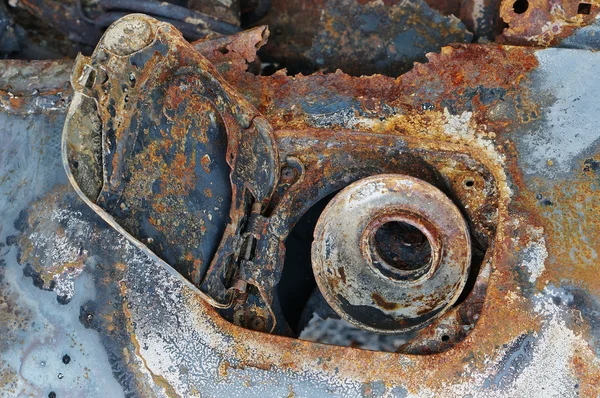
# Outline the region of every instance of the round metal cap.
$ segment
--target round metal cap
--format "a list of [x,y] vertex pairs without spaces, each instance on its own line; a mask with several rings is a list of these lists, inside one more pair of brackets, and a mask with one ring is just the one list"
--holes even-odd
[[105,32],[101,42],[108,51],[120,56],[124,56],[132,54],[148,46],[154,40],[154,32],[152,27],[147,20],[147,16],[140,14],[130,14],[114,22]]
[[411,331],[422,327],[443,314],[456,302],[466,283],[471,261],[471,243],[467,225],[459,209],[443,192],[427,182],[405,175],[377,175],[357,181],[339,192],[326,207],[319,219],[315,230],[312,248],[312,266],[318,286],[327,301],[341,317],[357,327],[380,333],[392,334]]

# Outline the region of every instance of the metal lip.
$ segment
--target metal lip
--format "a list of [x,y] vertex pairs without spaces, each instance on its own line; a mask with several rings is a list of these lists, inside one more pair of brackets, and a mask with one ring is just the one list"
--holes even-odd
[[[391,280],[408,285],[412,284],[417,285],[421,284],[432,276],[439,267],[443,250],[443,245],[439,237],[439,232],[433,223],[415,213],[401,209],[396,209],[379,216],[375,216],[363,231],[361,238],[361,251],[368,264],[383,276]],[[390,264],[381,256],[374,240],[378,229],[388,222],[402,222],[410,225],[418,229],[422,232],[431,248],[431,257],[429,261],[421,267],[411,270],[405,270],[395,267]]]
[[[338,193],[325,208],[318,220],[311,252],[314,273],[317,285],[330,306],[342,319],[359,328],[382,334],[397,334],[421,329],[446,313],[458,299],[464,288],[471,266],[471,243],[469,229],[459,209],[441,190],[426,182],[408,175],[396,174],[381,174],[362,179],[349,185]],[[432,249],[432,258],[429,264],[416,272],[385,273],[392,267],[382,265],[378,256],[373,254],[371,239],[377,229],[387,221],[403,221],[415,226],[424,233]]]

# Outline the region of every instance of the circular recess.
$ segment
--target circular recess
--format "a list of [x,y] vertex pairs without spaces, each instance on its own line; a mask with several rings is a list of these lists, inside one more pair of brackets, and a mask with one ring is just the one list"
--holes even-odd
[[460,211],[444,193],[427,182],[405,175],[379,175],[357,181],[338,193],[323,211],[316,226],[311,254],[313,270],[319,288],[327,301],[341,317],[357,327],[376,332],[389,334],[406,332],[420,328],[446,312],[457,300],[466,283],[471,261],[471,243],[467,225]]
[[431,246],[425,234],[417,227],[408,222],[396,221],[390,221],[378,226],[372,235],[370,243],[376,255],[390,268],[402,271],[415,271],[423,268],[430,264],[431,254]]

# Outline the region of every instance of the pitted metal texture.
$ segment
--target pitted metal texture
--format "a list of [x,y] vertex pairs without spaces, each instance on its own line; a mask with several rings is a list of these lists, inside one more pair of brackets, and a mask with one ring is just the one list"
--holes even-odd
[[[422,327],[443,314],[456,302],[466,283],[471,261],[471,247],[468,227],[456,205],[437,188],[421,180],[403,175],[377,175],[354,182],[336,195],[321,214],[315,230],[315,239],[312,246],[312,262],[318,286],[329,303],[342,318],[359,327],[382,333],[408,332]],[[415,267],[402,264],[394,264],[382,255],[375,236],[380,228],[389,223],[399,223],[408,224],[420,230],[430,246],[430,256]],[[398,245],[400,250],[408,251],[408,246]]]

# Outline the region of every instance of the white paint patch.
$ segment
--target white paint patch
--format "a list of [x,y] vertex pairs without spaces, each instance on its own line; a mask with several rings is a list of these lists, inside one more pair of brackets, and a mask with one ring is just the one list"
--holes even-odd
[[522,266],[529,272],[530,276],[529,281],[534,285],[545,268],[545,262],[548,256],[545,240],[543,236],[543,229],[539,228],[529,231],[531,241],[523,250],[523,258]]
[[[584,338],[568,328],[564,319],[566,311],[553,303],[551,291],[546,290],[533,298],[535,304],[534,311],[542,317],[542,328],[531,335],[534,339],[531,350],[530,359],[525,362],[522,369],[515,370],[512,363],[502,365],[502,360],[507,353],[505,348],[501,348],[495,353],[495,357],[486,357],[483,362],[488,364],[483,371],[473,371],[467,363],[463,369],[456,369],[464,375],[465,382],[458,384],[446,384],[440,391],[424,390],[417,394],[410,396],[423,397],[438,396],[442,391],[444,396],[483,396],[493,398],[526,397],[530,398],[567,397],[576,397],[579,393],[575,386],[578,382],[572,370],[573,353],[589,353],[585,358],[595,358]],[[501,385],[496,385],[489,381],[505,373]],[[600,366],[600,361],[596,358],[594,362],[594,366]],[[514,371],[515,376],[509,375],[510,371]]]
[[376,120],[372,118],[358,117],[354,109],[343,109],[338,111],[324,114],[308,114],[308,123],[315,128],[329,128],[337,126],[348,129],[355,129],[359,128],[364,129],[370,129],[375,125]]
[[447,108],[444,108],[444,117],[446,120],[444,127],[444,131],[452,136],[478,145],[492,156],[491,158],[499,163],[503,163],[505,160],[505,156],[496,151],[495,142],[491,139],[486,138],[485,134],[475,129],[471,120],[472,118],[472,112],[465,111],[459,115],[452,115]]

